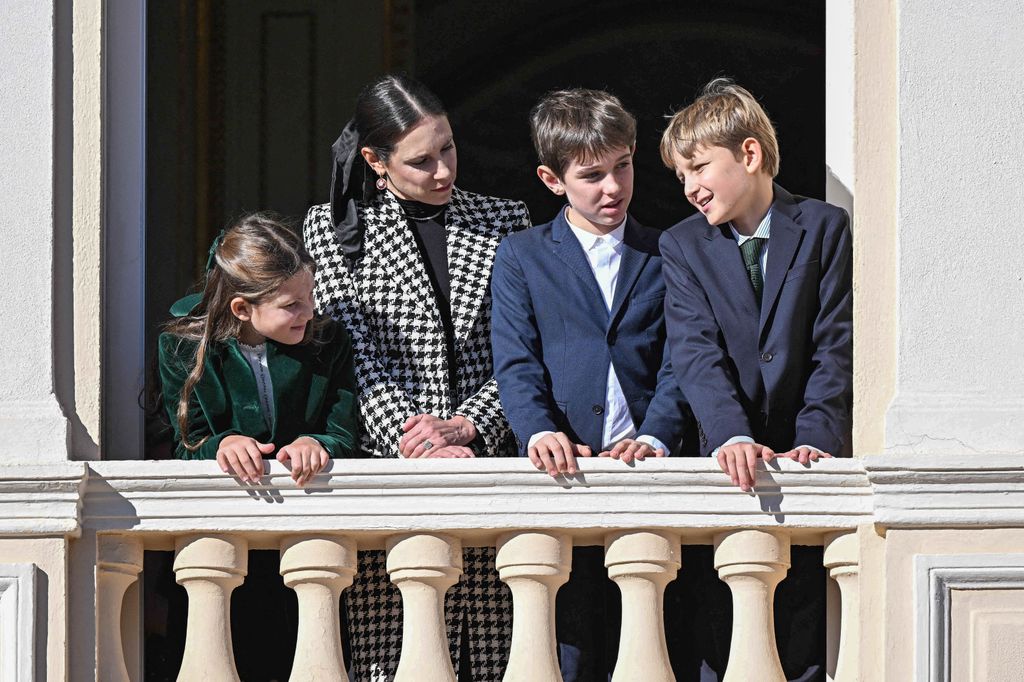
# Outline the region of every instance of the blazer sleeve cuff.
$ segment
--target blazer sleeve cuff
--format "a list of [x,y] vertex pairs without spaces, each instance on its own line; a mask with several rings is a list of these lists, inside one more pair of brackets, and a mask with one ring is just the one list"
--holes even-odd
[[671,455],[671,451],[666,444],[654,436],[648,435],[640,435],[635,440],[648,445],[654,449],[661,449],[665,456]]
[[843,451],[843,445],[842,440],[837,438],[825,429],[818,429],[798,428],[794,442],[804,446],[808,446],[835,457],[841,455]]

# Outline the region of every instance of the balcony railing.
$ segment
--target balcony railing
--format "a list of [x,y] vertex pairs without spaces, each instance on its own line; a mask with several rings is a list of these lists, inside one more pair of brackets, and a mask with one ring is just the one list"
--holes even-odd
[[272,462],[260,485],[243,485],[210,462],[105,462],[34,467],[4,467],[0,474],[0,502],[32,498],[24,512],[2,514],[0,533],[80,535],[70,565],[72,611],[81,615],[90,603],[96,615],[94,632],[76,624],[76,638],[93,640],[96,680],[140,679],[138,580],[145,550],[173,550],[175,579],[187,589],[189,607],[185,653],[178,679],[237,679],[231,645],[230,601],[232,591],[245,581],[249,549],[278,549],[283,583],[296,592],[299,606],[298,641],[292,680],[345,680],[338,598],[357,572],[357,549],[385,549],[389,576],[402,593],[406,631],[417,635],[404,638],[398,680],[455,680],[444,640],[444,593],[461,574],[462,546],[496,547],[496,569],[514,597],[513,633],[505,680],[559,680],[554,633],[555,593],[568,580],[573,545],[603,545],[608,573],[622,594],[622,631],[614,680],[673,680],[663,629],[663,596],[666,585],[677,577],[682,544],[714,544],[714,567],[733,595],[733,633],[726,680],[783,680],[773,629],[773,593],[787,572],[791,545],[823,545],[825,566],[838,587],[829,612],[829,675],[836,680],[861,680],[860,583],[862,556],[880,557],[863,551],[861,538],[892,528],[946,528],[1024,526],[1024,468],[1013,457],[967,458],[915,456],[821,461],[808,468],[787,460],[773,462],[759,476],[755,493],[739,492],[711,460],[653,459],[633,466],[610,460],[585,460],[577,476],[553,479],[521,459],[396,461],[338,460],[306,489],[295,488],[284,466]]
[[[445,642],[444,593],[459,579],[463,546],[496,546],[496,568],[514,596],[513,632],[506,680],[559,680],[554,638],[555,594],[569,576],[572,545],[603,545],[609,577],[619,585],[622,596],[622,634],[614,680],[673,680],[663,630],[663,593],[679,569],[681,544],[714,543],[716,569],[733,592],[734,628],[727,680],[783,680],[773,632],[773,592],[788,570],[791,543],[826,545],[825,562],[840,583],[846,619],[855,620],[857,557],[855,528],[872,518],[871,488],[858,461],[832,461],[807,469],[787,460],[765,471],[754,494],[740,493],[711,462],[699,460],[651,460],[631,467],[615,461],[589,460],[577,476],[553,479],[518,458],[474,461],[339,461],[307,489],[296,489],[283,466],[274,463],[260,486],[241,485],[209,462],[101,463],[90,465],[82,522],[97,534],[98,667],[103,680],[130,680],[124,652],[139,643],[122,641],[122,598],[142,568],[143,549],[175,549],[175,579],[188,590],[189,606],[185,652],[179,679],[236,679],[230,632],[230,594],[245,579],[248,549],[280,549],[282,581],[296,591],[299,605],[299,633],[292,680],[346,680],[340,637],[338,596],[354,579],[357,549],[386,549],[389,575],[402,593],[406,633],[397,680],[455,680]],[[838,649],[837,680],[856,657],[854,640],[846,636]],[[840,632],[851,633],[855,625],[842,622]]]

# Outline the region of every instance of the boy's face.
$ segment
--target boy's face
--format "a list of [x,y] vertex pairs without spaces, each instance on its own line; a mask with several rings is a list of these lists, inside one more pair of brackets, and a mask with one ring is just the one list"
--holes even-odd
[[632,195],[634,171],[632,161],[634,148],[625,146],[607,151],[597,159],[584,162],[573,159],[560,179],[548,166],[539,166],[538,175],[556,195],[565,195],[570,205],[570,219],[574,225],[593,233],[606,234],[620,225],[626,217]]
[[738,155],[732,150],[720,146],[698,147],[691,158],[685,158],[677,152],[672,155],[676,176],[683,185],[686,199],[705,216],[709,223],[717,226],[728,222],[746,219],[764,181],[761,166],[760,144],[752,138],[746,138]]

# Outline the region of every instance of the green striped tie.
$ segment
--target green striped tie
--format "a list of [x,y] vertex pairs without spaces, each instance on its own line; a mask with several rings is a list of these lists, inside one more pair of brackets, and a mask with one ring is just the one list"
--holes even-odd
[[762,244],[767,239],[754,237],[747,240],[739,247],[743,258],[744,264],[751,282],[759,307],[761,305],[764,282],[760,262],[760,256]]

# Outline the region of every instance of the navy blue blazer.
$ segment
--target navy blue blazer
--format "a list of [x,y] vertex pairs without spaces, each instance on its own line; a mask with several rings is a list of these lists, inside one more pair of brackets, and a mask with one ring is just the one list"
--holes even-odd
[[689,412],[673,377],[665,341],[664,302],[665,293],[657,231],[639,224],[629,217],[625,228],[622,255],[612,308],[610,314],[586,256],[561,212],[555,220],[506,237],[497,250],[492,277],[492,341],[495,373],[501,402],[523,455],[530,436],[541,431],[563,431],[575,442],[589,445],[596,453],[601,451],[608,371],[612,361],[638,435],[652,435],[672,450],[681,439]]
[[706,456],[733,436],[746,435],[780,453],[799,445],[811,445],[837,456],[849,454],[852,395],[852,255],[848,213],[842,209],[817,200],[794,196],[775,184],[771,229],[762,304],[760,311],[738,247],[728,225],[713,226],[699,213],[669,229],[660,239],[667,285],[666,312],[670,351],[675,374],[697,420],[701,450]]

